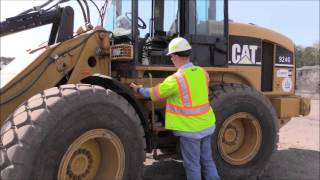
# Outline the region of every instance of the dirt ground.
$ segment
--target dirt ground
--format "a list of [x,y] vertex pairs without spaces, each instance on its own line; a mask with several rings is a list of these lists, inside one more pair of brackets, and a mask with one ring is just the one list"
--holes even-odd
[[[320,180],[319,166],[320,158],[319,125],[319,98],[317,98],[312,100],[311,109],[311,113],[305,117],[298,117],[291,120],[290,122],[280,129],[280,138],[277,151],[272,156],[269,165],[264,172],[259,180],[273,180],[277,179],[286,180]],[[185,179],[183,164],[181,160],[167,159],[159,161],[154,160],[151,154],[147,154],[147,158],[145,162],[145,167],[144,180],[181,180]]]

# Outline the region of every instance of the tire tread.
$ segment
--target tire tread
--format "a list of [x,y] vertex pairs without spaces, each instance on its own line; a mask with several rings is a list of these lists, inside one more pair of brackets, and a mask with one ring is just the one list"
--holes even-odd
[[[1,179],[5,179],[9,177],[21,178],[18,172],[23,172],[23,169],[29,168],[24,164],[18,161],[22,158],[15,151],[19,151],[19,154],[25,154],[28,152],[22,153],[20,151],[28,151],[28,148],[18,148],[24,146],[28,147],[29,140],[38,138],[45,135],[48,127],[44,122],[37,122],[36,119],[37,113],[50,113],[50,107],[58,101],[67,101],[70,96],[78,96],[82,94],[92,95],[98,93],[103,93],[109,98],[115,97],[120,105],[129,115],[133,117],[135,125],[139,128],[139,132],[144,142],[144,151],[146,148],[146,143],[143,126],[138,115],[132,106],[126,100],[116,93],[108,89],[105,89],[99,86],[95,86],[88,84],[69,84],[60,86],[59,88],[55,87],[48,89],[32,97],[17,108],[6,120],[1,128],[0,153],[0,163]],[[41,143],[41,139],[39,139],[37,143]]]
[[[218,107],[215,107],[215,104],[220,104],[223,102],[225,102],[228,97],[233,96],[243,95],[248,96],[249,94],[256,99],[257,99],[261,100],[270,111],[272,116],[274,120],[277,120],[277,116],[276,112],[269,99],[264,95],[260,92],[256,90],[255,89],[243,84],[232,83],[228,84],[217,84],[210,87],[211,93],[212,94],[209,98],[212,103],[213,101],[213,107],[214,111],[222,111],[224,110]],[[250,179],[255,179],[260,176],[260,174],[265,170],[263,169],[260,173],[255,175],[251,177],[245,177],[234,175],[236,176],[232,176],[232,173],[231,173],[226,172],[222,174],[229,174],[228,179],[243,179],[241,178]],[[275,135],[276,133],[275,141],[276,143],[274,143],[273,152],[277,149],[277,142],[279,141],[279,123],[277,122],[272,122],[276,125],[276,130]],[[269,163],[267,163],[265,167],[267,167]]]

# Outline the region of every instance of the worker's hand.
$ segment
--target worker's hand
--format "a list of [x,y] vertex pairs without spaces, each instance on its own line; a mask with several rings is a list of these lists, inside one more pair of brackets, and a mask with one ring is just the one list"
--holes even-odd
[[130,86],[135,92],[140,93],[138,92],[139,88],[140,88],[144,87],[142,85],[138,85],[133,82],[130,84]]

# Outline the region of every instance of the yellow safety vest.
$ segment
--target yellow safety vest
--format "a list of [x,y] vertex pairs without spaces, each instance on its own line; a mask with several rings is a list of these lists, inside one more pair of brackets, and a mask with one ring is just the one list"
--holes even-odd
[[192,66],[185,69],[177,71],[176,73],[168,77],[161,83],[152,88],[148,88],[149,93],[152,100],[156,100],[165,99],[167,100],[166,104],[165,127],[167,129],[190,132],[195,132],[203,130],[213,126],[215,123],[215,116],[213,111],[210,105],[208,97],[208,89],[209,77],[207,72],[202,68],[198,66]]

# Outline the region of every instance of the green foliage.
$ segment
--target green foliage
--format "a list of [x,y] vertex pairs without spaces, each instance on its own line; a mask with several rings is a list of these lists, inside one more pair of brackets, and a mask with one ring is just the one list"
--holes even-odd
[[312,46],[309,47],[295,46],[295,53],[296,65],[297,67],[308,66],[319,65],[320,63],[319,48],[320,42],[316,43]]

